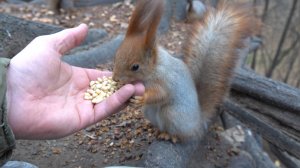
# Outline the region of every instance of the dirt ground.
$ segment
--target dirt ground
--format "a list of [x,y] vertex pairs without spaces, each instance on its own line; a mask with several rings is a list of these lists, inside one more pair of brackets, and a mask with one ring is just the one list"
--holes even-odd
[[[102,167],[110,165],[140,165],[143,154],[155,137],[154,135],[156,130],[152,127],[150,123],[144,119],[142,114],[139,109],[132,109],[128,107],[121,112],[87,129],[81,131],[75,134],[65,138],[57,140],[35,141],[17,140],[17,147],[13,155],[12,160],[16,160],[25,161],[36,165],[40,167],[64,167],[69,168],[80,167]],[[100,28],[105,29],[111,38],[121,33],[125,33],[132,10],[134,6],[128,3],[119,3],[108,5],[83,8],[70,11],[63,11],[58,16],[44,6],[27,4],[25,5],[17,5],[7,4],[2,2],[0,5],[0,12],[6,13],[18,17],[29,20],[62,26],[67,28],[76,26],[81,23],[85,23],[91,28]],[[170,32],[160,37],[160,44],[169,49],[171,54],[180,54],[182,50],[182,46],[184,38],[184,34],[188,26],[184,23],[172,22]]]

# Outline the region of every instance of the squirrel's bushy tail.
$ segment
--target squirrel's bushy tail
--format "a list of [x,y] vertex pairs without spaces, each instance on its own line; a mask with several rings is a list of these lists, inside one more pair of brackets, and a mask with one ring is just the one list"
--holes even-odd
[[185,48],[184,61],[188,66],[196,83],[201,109],[206,119],[210,119],[215,113],[217,105],[221,103],[224,97],[227,93],[230,87],[230,83],[234,72],[235,67],[238,62],[238,55],[237,50],[243,47],[244,41],[245,38],[255,32],[255,19],[250,9],[246,8],[244,6],[230,5],[222,2],[216,9],[211,8],[207,8],[206,14],[204,16],[201,20],[195,22],[189,36],[188,36]]

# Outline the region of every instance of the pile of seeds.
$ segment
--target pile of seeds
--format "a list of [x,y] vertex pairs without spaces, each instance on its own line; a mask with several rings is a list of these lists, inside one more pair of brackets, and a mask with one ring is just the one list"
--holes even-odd
[[90,88],[88,89],[87,90],[84,95],[84,99],[89,100],[96,104],[101,102],[107,98],[120,88],[120,87],[117,82],[112,79],[112,77],[107,77],[103,76],[105,77],[99,78],[95,81],[91,81],[90,84]]

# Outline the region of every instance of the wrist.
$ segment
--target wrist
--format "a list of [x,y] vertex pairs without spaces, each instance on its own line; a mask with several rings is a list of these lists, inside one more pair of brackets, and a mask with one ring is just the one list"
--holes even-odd
[[9,59],[3,58],[1,58],[0,61],[0,138],[2,143],[0,143],[0,153],[1,161],[0,165],[11,156],[12,150],[15,146],[15,140],[14,135],[8,124],[7,117],[7,102],[6,91],[7,87],[6,82],[6,76],[7,68],[9,64]]
[[11,92],[12,91],[10,82],[11,60],[8,66],[7,64],[5,75],[6,75],[5,85],[6,84],[5,102],[6,110],[5,115],[6,122],[9,127],[11,130],[14,136],[15,139],[18,132],[14,130],[14,124],[15,123],[11,122],[11,115],[13,112],[11,105],[12,100],[11,102],[12,97]]

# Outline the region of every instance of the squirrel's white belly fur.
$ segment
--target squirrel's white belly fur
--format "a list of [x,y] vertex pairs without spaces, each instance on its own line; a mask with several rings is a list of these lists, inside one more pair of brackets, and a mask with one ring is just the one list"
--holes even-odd
[[[167,87],[167,91],[171,98],[166,102],[155,104],[148,104],[144,106],[143,110],[146,118],[149,119],[152,124],[158,127],[161,131],[165,131],[173,135],[177,135],[186,138],[198,137],[202,134],[204,126],[199,124],[203,124],[201,114],[201,110],[198,102],[198,98],[195,85],[187,67],[182,61],[170,55],[167,51],[162,48],[159,48],[159,54],[157,68],[154,76],[163,77],[161,80],[164,81]],[[145,85],[147,86],[147,82]]]

